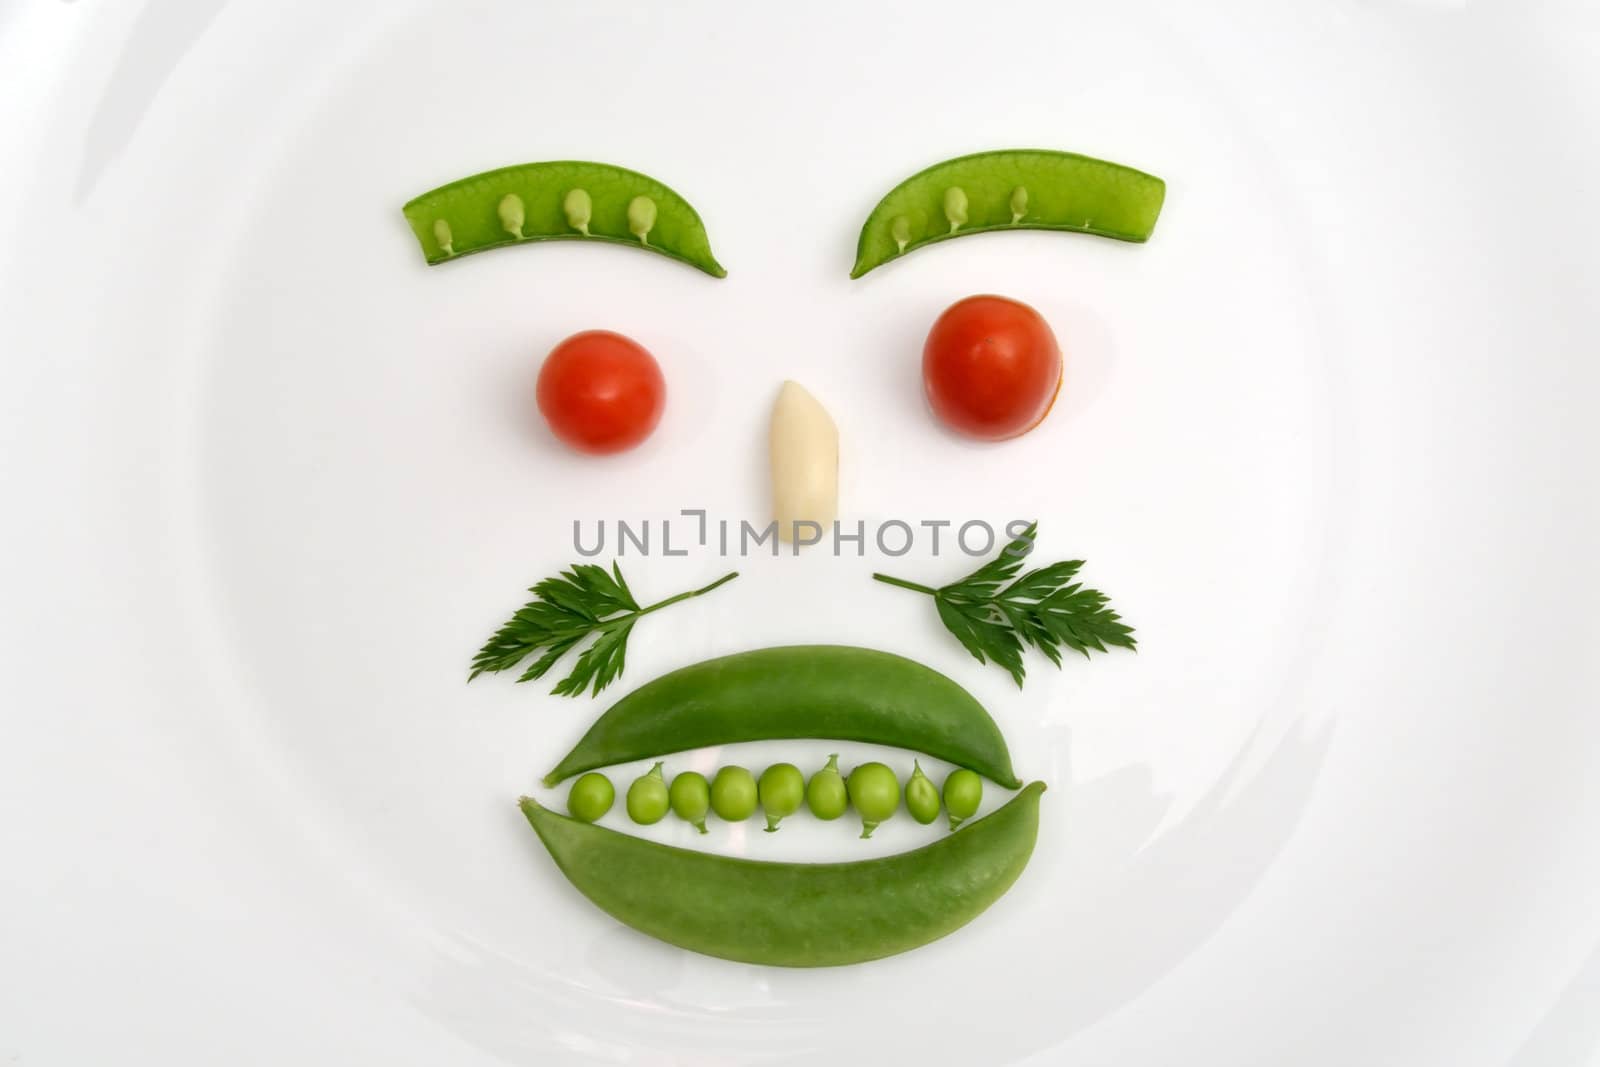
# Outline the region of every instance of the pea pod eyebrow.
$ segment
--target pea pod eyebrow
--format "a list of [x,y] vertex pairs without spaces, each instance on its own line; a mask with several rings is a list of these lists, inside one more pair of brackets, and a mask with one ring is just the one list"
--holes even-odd
[[712,253],[706,229],[698,213],[680,194],[648,175],[610,164],[584,161],[541,161],[506,167],[463,178],[424,193],[405,204],[403,211],[430,266],[493,248],[533,242],[570,239],[610,242],[638,247],[675,259],[720,279],[727,273]]
[[1130,167],[1069,152],[1035,149],[1011,149],[967,155],[935,164],[897,184],[873,209],[862,228],[851,278],[858,278],[884,263],[929,244],[973,233],[1028,229],[1087,233],[1130,242],[1145,242],[1152,233],[1165,198],[1164,180]]

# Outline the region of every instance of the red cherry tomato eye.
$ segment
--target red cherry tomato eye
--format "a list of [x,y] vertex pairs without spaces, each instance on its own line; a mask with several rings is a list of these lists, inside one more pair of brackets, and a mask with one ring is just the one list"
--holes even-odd
[[631,339],[610,331],[594,330],[575,334],[555,346],[540,368],[537,389],[537,405],[556,436],[572,448],[592,454],[616,453],[635,447],[648,437],[658,423],[664,410],[666,387],[660,368],[650,353]]
[[1063,382],[1062,358],[1054,335],[1038,313],[1025,304],[998,296],[971,296],[952,305],[935,322],[925,344],[923,358],[924,390],[931,408],[939,419],[957,432],[982,440],[1001,440],[1025,433],[1045,419]]

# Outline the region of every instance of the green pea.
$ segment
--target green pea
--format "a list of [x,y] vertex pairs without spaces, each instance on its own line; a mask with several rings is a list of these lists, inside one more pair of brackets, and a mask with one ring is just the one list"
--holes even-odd
[[1163,206],[1166,184],[1159,178],[1125,166],[1068,152],[1022,149],[980,153],[940,162],[902,181],[879,201],[862,227],[852,277],[857,277],[906,252],[954,237],[995,230],[1036,229],[1086,233],[1139,243],[1149,239]]
[[402,208],[428,264],[437,264],[462,255],[510,245],[558,240],[589,240],[641,247],[683,262],[718,278],[727,274],[713,254],[703,221],[686,199],[650,176],[610,164],[580,161],[542,161],[503,168],[467,177],[421,194]]
[[592,201],[585,189],[575,188],[567,192],[563,200],[563,209],[568,225],[585,236],[589,236],[589,226],[592,216]]
[[610,809],[616,797],[613,785],[605,775],[597,772],[583,774],[568,791],[567,806],[569,813],[575,818],[585,822],[593,822],[604,816]]
[[849,798],[864,822],[861,838],[869,838],[878,825],[892,816],[899,806],[900,792],[898,780],[890,768],[879,762],[869,762],[853,769],[847,781]]
[[806,789],[806,803],[813,816],[824,821],[831,821],[843,815],[848,806],[847,787],[837,765],[838,754],[829,755],[825,766],[813,775]]
[[507,193],[498,204],[498,212],[501,223],[506,232],[517,238],[522,238],[525,219],[525,206],[521,197],[514,193]]
[[754,740],[816,738],[878,744],[927,755],[978,772],[1009,789],[1020,788],[1003,735],[983,705],[950,678],[910,659],[870,649],[832,645],[797,645],[761,649],[710,659],[675,670],[633,690],[600,715],[581,739],[543,779],[550,787],[575,774],[694,749]]
[[911,239],[910,221],[903,215],[894,218],[891,222],[890,229],[891,235],[896,243],[898,253],[903,253]]
[[719,769],[712,782],[710,800],[712,809],[718,817],[728,822],[740,822],[750,817],[756,809],[758,798],[758,788],[755,778],[748,769],[738,766],[727,766]]
[[940,805],[939,790],[920,768],[920,762],[914,760],[914,771],[905,788],[905,802],[908,813],[920,824],[926,825],[931,823],[937,818]]
[[698,772],[690,771],[676,775],[670,785],[669,798],[672,811],[680,818],[690,823],[702,834],[707,833],[705,818],[710,806],[710,787],[706,778]]
[[736,858],[663,844],[646,838],[575,821],[523,797],[520,808],[563,875],[596,906],[623,923],[670,944],[712,956],[756,964],[797,967],[837,966],[877,959],[913,949],[956,931],[998,900],[1022,873],[1036,844],[1042,783],[1034,782],[962,834],[947,835],[917,849],[855,862],[795,863]]
[[443,219],[435,219],[432,224],[432,233],[443,257],[449,257],[455,254],[452,231],[450,225]]
[[657,216],[657,206],[649,196],[638,195],[629,202],[627,209],[628,228],[644,245],[648,245],[648,235],[655,224]]
[[949,231],[952,235],[963,225],[967,223],[969,204],[965,191],[956,185],[945,190],[942,206],[944,214],[949,224]]
[[650,771],[636,779],[630,786],[626,798],[626,809],[631,820],[641,825],[650,825],[662,820],[669,809],[669,790],[664,780],[661,762],[656,762]]
[[949,817],[950,828],[954,830],[978,811],[982,797],[982,778],[971,770],[959,769],[950,774],[945,781],[943,792],[943,801]]
[[805,779],[797,767],[789,763],[779,763],[768,767],[761,775],[758,785],[759,798],[767,820],[766,832],[776,832],[781,820],[799,810],[805,798]]

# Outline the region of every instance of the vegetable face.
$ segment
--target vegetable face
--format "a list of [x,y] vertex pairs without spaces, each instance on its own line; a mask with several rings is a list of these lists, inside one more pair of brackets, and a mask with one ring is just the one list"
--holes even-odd
[[647,438],[661,420],[666,398],[666,384],[658,364],[648,351],[630,339],[610,331],[595,330],[578,333],[557,344],[540,367],[537,390],[537,405],[556,436],[570,447],[591,454],[610,454],[631,449]]
[[614,787],[606,776],[597,772],[590,772],[579,778],[570,789],[567,802],[568,810],[572,817],[584,822],[593,822],[604,816],[610,809],[615,799]]
[[939,163],[901,182],[878,203],[862,228],[852,278],[858,278],[882,263],[928,244],[971,233],[1011,229],[1039,229],[1089,233],[1139,243],[1149,238],[1164,202],[1165,184],[1161,179],[1127,167],[1072,153],[1044,150],[1005,150],[965,156]]
[[837,765],[838,754],[829,755],[827,764],[813,775],[806,789],[806,803],[813,816],[824,821],[831,821],[843,815],[848,806],[847,787]]
[[836,425],[821,404],[801,386],[791,380],[783,384],[772,412],[769,437],[774,516],[781,541],[800,541],[800,526],[812,526],[818,539],[837,516],[839,447]]
[[907,658],[851,646],[780,646],[722,657],[676,670],[641,687],[609,708],[543,781],[548,787],[584,771],[706,746],[767,739],[821,738],[882,744],[923,753],[984,774],[1007,788],[1019,787],[1004,739],[992,718],[970,694],[945,676]]
[[982,440],[998,441],[1023,434],[1041,423],[1053,405],[1062,383],[1063,363],[1055,337],[1041,316],[1028,305],[1002,297],[981,295],[969,297],[952,305],[937,319],[926,340],[923,355],[923,385],[929,405],[941,421],[958,432]]
[[755,778],[748,769],[738,766],[728,766],[719,769],[711,784],[710,804],[717,816],[727,822],[740,822],[750,817],[755,811],[758,800],[758,788]]
[[1041,783],[1035,781],[994,813],[974,823],[966,834],[952,834],[922,848],[879,859],[829,864],[777,863],[739,859],[668,846],[570,819],[523,797],[521,809],[563,873],[591,901],[618,920],[656,938],[693,951],[747,963],[801,967],[844,965],[884,957],[922,946],[965,925],[1003,895],[1024,869],[1036,842]]
[[575,161],[554,161],[511,166],[462,179],[413,198],[403,209],[429,264],[500,246],[557,239],[583,239],[631,245],[666,255],[720,278],[727,273],[712,255],[704,225],[695,210],[677,193],[649,176],[609,164]]
[[669,808],[669,790],[664,780],[661,762],[656,762],[650,771],[636,779],[630,786],[626,800],[627,813],[632,821],[641,825],[651,825],[663,819]]

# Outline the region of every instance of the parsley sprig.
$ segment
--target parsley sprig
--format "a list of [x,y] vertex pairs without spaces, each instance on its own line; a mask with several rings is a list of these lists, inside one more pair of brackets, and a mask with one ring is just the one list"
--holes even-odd
[[540,649],[544,650],[517,680],[523,682],[541,678],[567,653],[592,634],[597,635],[593,643],[581,652],[569,675],[556,684],[553,695],[578,696],[588,687],[593,697],[623,674],[627,640],[635,623],[644,616],[690,598],[706,594],[738,576],[735,571],[702,588],[681,593],[646,607],[639,606],[614,561],[610,571],[594,564],[576,564],[558,576],[541,581],[529,590],[536,597],[517,611],[474,656],[469,682],[480,674],[509,670]]
[[1034,523],[996,557],[968,576],[952,584],[936,588],[876,573],[875,580],[932,596],[942,622],[980,663],[994,662],[1009,672],[1020,688],[1024,681],[1023,646],[1031,644],[1060,668],[1062,648],[1076,651],[1088,658],[1090,651],[1106,652],[1109,646],[1136,648],[1132,628],[1122,623],[1104,594],[1073,581],[1084,562],[1080,560],[1063,561],[1016,576],[1034,547],[1038,523]]

